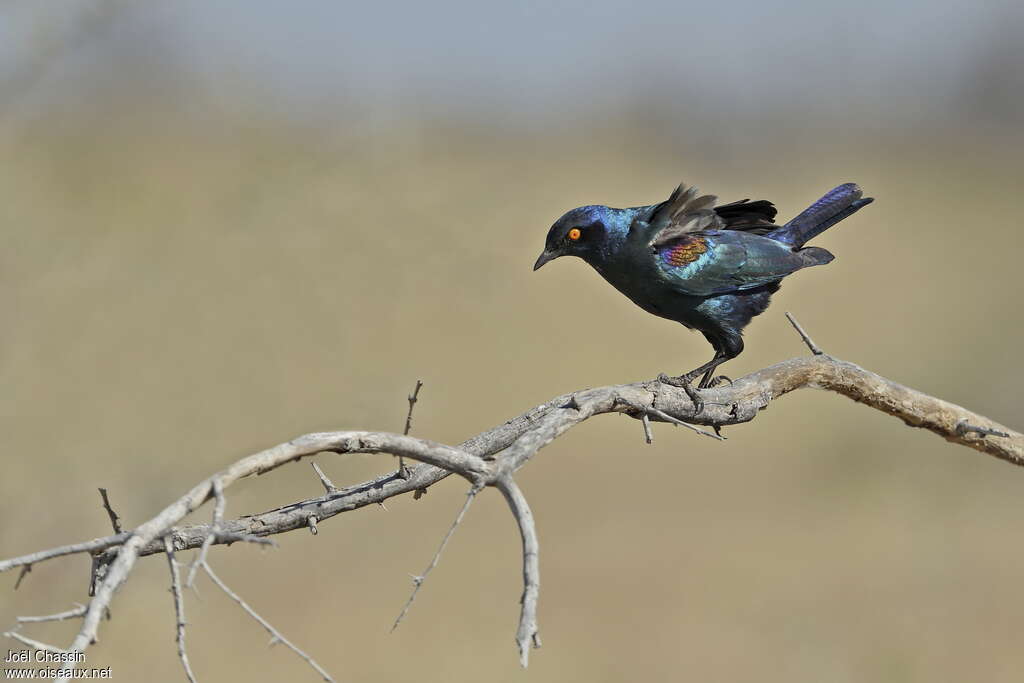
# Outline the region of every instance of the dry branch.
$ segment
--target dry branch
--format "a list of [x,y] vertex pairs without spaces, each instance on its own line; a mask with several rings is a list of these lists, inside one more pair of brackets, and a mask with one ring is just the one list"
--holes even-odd
[[109,517],[114,533],[117,534],[123,532],[120,524],[120,518],[112,508],[108,497],[108,493],[106,489],[101,487],[98,490],[101,496],[103,506]]
[[516,638],[520,654],[520,663],[525,669],[528,665],[530,647],[539,648],[541,645],[536,616],[540,585],[539,562],[539,546],[535,524],[532,512],[523,494],[511,477],[503,477],[498,479],[495,485],[503,494],[516,520],[521,534],[523,550],[523,573],[524,587],[521,599],[521,613]]
[[68,651],[58,647],[27,637],[16,631],[10,631],[2,634],[3,636],[11,638],[20,642],[35,650],[54,653],[63,653]]
[[286,638],[265,619],[256,612],[239,596],[230,589],[213,571],[208,564],[204,562],[202,567],[213,582],[271,635],[270,646],[279,642],[283,644],[303,659],[328,683],[334,683],[333,678],[311,657]]
[[[220,527],[222,523],[226,505],[226,501],[220,479],[214,478],[212,484],[212,490],[215,500],[210,529],[204,540],[199,552],[191,564],[185,584],[188,589],[193,587],[196,573],[200,565],[205,563],[209,549],[221,531]],[[164,537],[164,545],[168,544],[167,537]],[[172,547],[168,552],[174,552]]]
[[392,632],[399,626],[411,607],[420,589],[432,570],[436,567],[445,548],[459,525],[462,521],[475,497],[480,489],[476,486],[472,486],[468,492],[464,503],[440,544],[431,561],[422,574],[413,576],[414,589],[391,627]]
[[168,562],[171,579],[171,588],[175,609],[176,642],[178,654],[187,678],[192,683],[197,683],[196,678],[192,670],[187,654],[185,642],[186,630],[186,624],[184,612],[184,600],[180,578],[179,567],[172,544],[168,536],[163,536],[163,541]]
[[68,619],[77,618],[84,616],[87,606],[76,603],[76,607],[66,611],[54,614],[39,616],[20,616],[15,619],[19,625],[26,623],[38,623],[54,621],[63,621]]
[[[412,427],[412,420],[414,408],[418,400],[419,393],[423,385],[422,380],[417,379],[413,392],[407,397],[408,403],[408,409],[404,426],[403,435],[409,435]],[[403,457],[399,455],[399,460],[398,475],[402,478],[408,478],[408,472]]]
[[[252,540],[297,529],[317,530],[317,524],[338,514],[406,493],[420,491],[455,472],[468,480],[475,489],[491,485],[502,491],[519,526],[523,542],[524,594],[517,640],[524,666],[530,645],[537,646],[536,604],[539,585],[536,531],[526,501],[511,477],[542,448],[576,424],[604,413],[623,413],[644,422],[646,440],[651,440],[650,421],[716,428],[751,421],[775,399],[797,389],[815,388],[836,392],[947,439],[1017,465],[1024,465],[1024,436],[981,415],[901,385],[848,362],[825,355],[790,318],[815,356],[787,360],[739,379],[726,386],[702,390],[703,408],[698,411],[684,390],[655,380],[579,391],[554,398],[455,447],[404,435],[377,432],[351,431],[308,434],[243,459],[200,483],[157,515],[131,531],[0,561],[0,572],[77,552],[90,552],[106,569],[84,614],[83,626],[68,650],[84,651],[95,639],[100,619],[139,557],[165,551],[165,537],[173,551],[201,548],[197,563],[216,581],[205,559],[210,546],[240,540]],[[267,473],[281,465],[323,452],[346,453],[390,453],[420,462],[407,475],[402,471],[339,490],[320,473],[327,494],[235,520],[223,520],[224,491],[240,478]],[[211,524],[175,527],[182,518],[212,498],[217,500]]]

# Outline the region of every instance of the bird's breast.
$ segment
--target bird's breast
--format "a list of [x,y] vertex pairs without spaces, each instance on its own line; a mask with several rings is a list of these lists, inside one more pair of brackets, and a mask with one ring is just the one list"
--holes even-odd
[[684,319],[700,301],[692,297],[680,293],[657,272],[652,259],[648,259],[649,263],[636,263],[624,268],[621,264],[592,264],[595,269],[607,282],[641,308],[651,314],[686,324]]

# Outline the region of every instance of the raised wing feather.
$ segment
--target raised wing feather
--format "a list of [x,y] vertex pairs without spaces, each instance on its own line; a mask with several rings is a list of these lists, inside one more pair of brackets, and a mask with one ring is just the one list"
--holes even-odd
[[715,207],[715,212],[725,223],[725,229],[747,231],[763,235],[779,227],[773,222],[778,211],[773,204],[766,200],[760,200],[752,201],[746,199]]
[[665,244],[686,234],[725,228],[725,223],[713,208],[718,198],[712,195],[698,196],[698,188],[680,184],[668,199],[655,207],[648,221],[652,229],[651,245],[657,247]]

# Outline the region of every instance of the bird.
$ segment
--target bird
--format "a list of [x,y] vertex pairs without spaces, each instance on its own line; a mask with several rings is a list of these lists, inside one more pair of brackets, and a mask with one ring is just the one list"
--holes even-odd
[[[828,250],[805,243],[872,202],[854,182],[838,185],[784,225],[775,224],[777,209],[771,201],[745,199],[718,206],[715,195],[700,195],[698,188],[682,183],[661,203],[629,208],[614,208],[602,205],[579,206],[565,213],[548,230],[543,251],[534,264],[534,272],[557,257],[577,256],[594,268],[604,279],[643,310],[701,332],[715,350],[712,359],[679,376],[659,375],[661,382],[683,388],[693,402],[695,415],[704,408],[699,390],[712,387],[730,378],[713,374],[720,365],[740,355],[744,348],[742,332],[753,318],[766,310],[782,279],[804,268],[828,264],[835,258]],[[691,385],[700,376],[696,389]]]

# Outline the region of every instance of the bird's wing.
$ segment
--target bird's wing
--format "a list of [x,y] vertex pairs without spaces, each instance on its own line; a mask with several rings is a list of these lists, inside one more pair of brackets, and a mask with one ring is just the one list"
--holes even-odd
[[773,204],[766,200],[758,200],[752,202],[748,199],[738,201],[715,207],[715,212],[725,223],[725,229],[752,232],[756,234],[765,234],[779,227],[773,222],[778,211]]
[[714,208],[717,197],[710,195],[699,196],[697,187],[680,184],[667,200],[654,207],[647,222],[650,227],[651,246],[658,247],[687,234],[711,230],[719,230],[725,228],[725,222],[716,212]]
[[776,281],[811,263],[804,257],[779,242],[748,232],[724,230],[682,234],[666,242],[652,246],[656,267],[671,285],[682,293],[699,296],[707,296],[751,289]]

